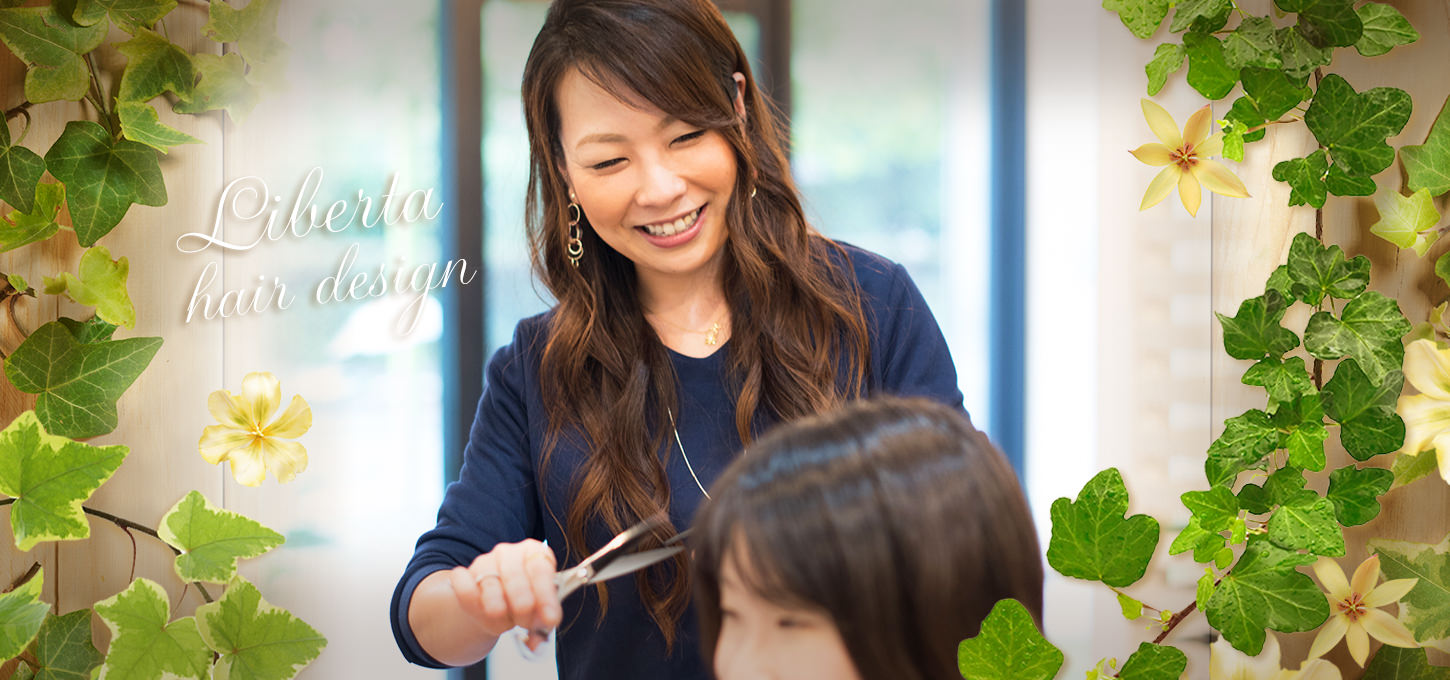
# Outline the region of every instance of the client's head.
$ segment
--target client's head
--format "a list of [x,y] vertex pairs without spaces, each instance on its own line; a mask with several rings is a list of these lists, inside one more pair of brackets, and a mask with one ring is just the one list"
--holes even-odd
[[748,677],[807,678],[956,678],[957,642],[977,634],[982,620],[1000,598],[1017,598],[1040,621],[1043,573],[1036,535],[1018,480],[1000,452],[956,410],[922,400],[885,399],[858,403],[832,413],[783,425],[758,441],[722,475],[695,521],[693,565],[705,656],[722,680]]

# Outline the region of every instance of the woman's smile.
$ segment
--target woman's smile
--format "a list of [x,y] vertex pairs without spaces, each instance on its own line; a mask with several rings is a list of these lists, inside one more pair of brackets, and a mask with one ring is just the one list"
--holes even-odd
[[667,248],[678,246],[691,240],[699,233],[706,206],[701,206],[688,213],[675,219],[637,227],[651,243],[658,247]]

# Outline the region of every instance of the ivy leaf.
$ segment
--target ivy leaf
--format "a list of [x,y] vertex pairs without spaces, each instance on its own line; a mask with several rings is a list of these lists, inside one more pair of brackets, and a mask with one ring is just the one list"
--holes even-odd
[[1249,67],[1242,70],[1242,76],[1245,94],[1252,100],[1258,113],[1266,120],[1277,119],[1313,95],[1312,91],[1307,86],[1307,77],[1294,78],[1275,68],[1261,68]]
[[1242,124],[1245,128],[1244,139],[1245,143],[1258,141],[1266,135],[1266,129],[1262,128],[1248,132],[1249,129],[1257,127],[1266,122],[1265,118],[1257,109],[1253,102],[1246,96],[1241,96],[1235,100],[1229,111],[1225,116],[1228,121]]
[[1230,356],[1239,359],[1256,360],[1266,357],[1279,357],[1299,344],[1299,339],[1295,334],[1279,324],[1286,310],[1285,298],[1276,291],[1268,289],[1264,295],[1246,300],[1240,306],[1236,315],[1232,318],[1215,312],[1223,328],[1225,349]]
[[112,633],[112,639],[106,660],[100,674],[100,680],[123,678],[127,680],[158,680],[166,674],[200,680],[207,677],[211,667],[212,656],[198,631],[197,621],[192,616],[170,621],[170,607],[166,592],[157,584],[145,578],[137,578],[126,590],[95,604],[94,609]]
[[173,110],[178,113],[195,114],[218,109],[225,109],[235,123],[245,118],[255,106],[259,96],[245,77],[245,64],[238,53],[231,52],[224,55],[202,54],[193,55],[192,60],[200,79],[188,95],[180,95],[177,103],[173,105]]
[[41,541],[85,539],[89,536],[89,527],[81,506],[117,469],[128,453],[125,446],[95,447],[48,433],[33,411],[25,411],[0,432],[0,492],[16,499],[10,511],[10,519],[16,546],[25,552]]
[[117,49],[129,58],[121,77],[118,96],[120,102],[145,102],[167,91],[179,94],[189,94],[196,79],[196,74],[189,54],[153,31],[141,29],[130,40],[117,44]]
[[1196,33],[1212,33],[1224,27],[1233,8],[1232,0],[1179,0],[1170,28],[1170,32],[1177,33],[1191,28]]
[[1181,499],[1185,506],[1198,521],[1201,528],[1208,532],[1217,533],[1228,529],[1232,520],[1237,517],[1239,510],[1238,500],[1229,488],[1218,486],[1205,491],[1190,491],[1181,495]]
[[1197,33],[1188,33],[1183,36],[1189,64],[1187,83],[1208,99],[1215,100],[1225,97],[1238,82],[1239,72],[1229,67],[1226,60],[1222,43],[1214,36]]
[[1325,386],[1322,394],[1326,414],[1341,425],[1340,439],[1346,450],[1357,460],[1364,461],[1373,456],[1394,451],[1403,445],[1405,434],[1405,424],[1395,409],[1403,384],[1402,370],[1390,370],[1378,385],[1371,383],[1353,359],[1340,362],[1333,377]]
[[193,490],[181,500],[162,518],[158,531],[162,540],[181,552],[175,560],[175,569],[180,579],[185,582],[200,581],[224,584],[235,576],[238,559],[256,557],[283,543],[282,535],[240,514],[215,507],[197,491]]
[[1280,296],[1287,300],[1292,300],[1293,296],[1291,291],[1292,285],[1292,278],[1289,273],[1289,267],[1287,263],[1274,268],[1275,269],[1266,280],[1265,289],[1277,291]]
[[1242,378],[1244,384],[1264,387],[1268,393],[1269,397],[1267,412],[1271,415],[1276,412],[1281,404],[1288,403],[1301,396],[1315,393],[1316,389],[1301,357],[1291,357],[1282,361],[1276,358],[1269,357],[1261,360],[1249,368]]
[[1128,620],[1135,620],[1142,615],[1143,606],[1141,602],[1124,594],[1118,593],[1117,597],[1123,617]]
[[1391,471],[1378,468],[1358,468],[1350,465],[1333,471],[1330,476],[1330,484],[1326,497],[1334,506],[1336,517],[1342,526],[1354,526],[1367,523],[1379,514],[1381,508],[1377,498],[1390,490],[1394,476]]
[[1415,586],[1402,598],[1400,606],[1400,619],[1422,644],[1450,637],[1450,557],[1446,551],[1450,546],[1450,536],[1438,544],[1427,544],[1375,539],[1369,541],[1369,549],[1380,557],[1381,567],[1387,579],[1414,578],[1419,579]]
[[99,124],[89,121],[71,121],[46,155],[47,167],[53,175],[67,185],[70,212],[80,245],[89,247],[115,227],[133,203],[151,206],[166,205],[167,195],[155,151],[139,143],[127,140],[115,141]]
[[1144,642],[1127,660],[1118,676],[1119,680],[1177,680],[1186,671],[1187,663],[1186,655],[1179,649],[1169,646],[1162,646]]
[[1252,656],[1262,652],[1267,627],[1282,632],[1299,632],[1315,629],[1329,617],[1328,601],[1314,582],[1295,568],[1314,562],[1314,556],[1283,550],[1260,536],[1252,536],[1239,562],[1224,577],[1204,608],[1207,619],[1239,651]]
[[9,659],[20,655],[41,630],[50,606],[39,599],[42,589],[43,569],[23,585],[10,592],[0,594],[0,658]]
[[1149,82],[1147,92],[1149,96],[1155,95],[1163,88],[1169,75],[1175,73],[1181,68],[1187,52],[1182,45],[1171,43],[1165,43],[1159,45],[1155,50],[1154,56],[1144,68]]
[[48,431],[61,436],[85,438],[108,433],[116,427],[118,420],[115,402],[149,363],[162,344],[161,338],[136,338],[81,344],[63,323],[50,322],[37,329],[5,362],[5,373],[13,385],[21,391],[38,395],[35,412]]
[[1287,449],[1289,463],[1296,467],[1316,471],[1322,470],[1326,463],[1324,449],[1327,432],[1323,424],[1323,412],[1319,394],[1310,394],[1294,399],[1286,408],[1280,409],[1270,420],[1283,434],[1280,446]]
[[40,630],[36,643],[35,656],[40,663],[39,671],[34,677],[38,680],[90,680],[92,671],[103,663],[104,657],[94,646],[91,634],[92,611],[88,609],[82,609],[60,616],[49,616]]
[[1244,147],[1245,137],[1248,131],[1246,125],[1241,121],[1228,121],[1229,125],[1223,138],[1223,157],[1236,162],[1242,162],[1244,158]]
[[60,226],[56,220],[61,205],[64,200],[64,185],[56,183],[41,183],[36,185],[33,200],[34,209],[30,212],[12,211],[6,217],[7,223],[0,223],[0,252],[6,252],[33,243],[48,239],[60,230]]
[[1430,665],[1427,651],[1423,649],[1408,649],[1383,644],[1370,661],[1361,680],[1450,680],[1450,668]]
[[1446,101],[1436,119],[1424,145],[1408,145],[1401,148],[1400,155],[1407,174],[1406,188],[1415,191],[1426,188],[1432,196],[1438,196],[1450,190],[1450,96]]
[[1170,0],[1103,0],[1102,5],[1104,9],[1117,13],[1120,19],[1133,35],[1141,39],[1147,39],[1155,33],[1168,13],[1170,6]]
[[138,30],[151,28],[177,6],[176,0],[77,0],[76,16],[94,22],[108,15],[113,22],[128,33],[136,34]]
[[1343,251],[1338,245],[1326,246],[1312,235],[1301,232],[1292,241],[1287,263],[1293,293],[1295,297],[1313,306],[1318,306],[1325,296],[1346,300],[1355,298],[1363,292],[1369,283],[1370,263],[1368,257],[1361,255],[1347,261]]
[[1225,62],[1231,68],[1257,67],[1265,69],[1282,69],[1282,58],[1279,53],[1279,46],[1273,23],[1269,18],[1249,16],[1244,18],[1236,29],[1230,33],[1224,40]]
[[1347,173],[1364,176],[1372,175],[1388,168],[1395,158],[1394,149],[1386,142],[1386,138],[1399,133],[1408,120],[1412,109],[1412,100],[1405,91],[1381,86],[1358,94],[1340,75],[1330,74],[1324,77],[1305,116],[1306,124],[1320,144],[1328,149],[1335,163],[1343,166]]
[[[218,42],[235,42],[240,54],[253,69],[252,82],[274,82],[279,76],[287,46],[276,36],[276,23],[279,6],[275,0],[253,0],[240,10],[232,8],[225,0],[220,0],[209,4],[209,20],[202,28],[204,35]],[[1142,0],[1129,0],[1135,3]]]
[[80,259],[78,271],[79,278],[69,273],[62,273],[56,280],[61,284],[55,290],[48,286],[46,292],[52,294],[63,292],[76,303],[96,308],[96,315],[108,323],[133,329],[136,323],[135,310],[126,288],[129,266],[126,256],[112,261],[108,249],[100,245],[86,250]]
[[1393,47],[1412,43],[1419,39],[1419,35],[1412,26],[1397,9],[1390,5],[1378,2],[1369,2],[1355,10],[1364,27],[1361,36],[1353,45],[1362,56],[1378,56],[1389,52]]
[[1402,453],[1396,457],[1391,469],[1394,476],[1393,488],[1401,487],[1438,472],[1438,462],[1436,453],[1432,451],[1427,451],[1419,454]]
[[1328,160],[1326,150],[1320,149],[1306,157],[1282,161],[1276,164],[1272,171],[1273,179],[1288,183],[1291,189],[1289,200],[1289,206],[1308,205],[1316,209],[1322,208],[1327,198],[1327,189],[1324,179],[1328,169]]
[[1435,207],[1429,189],[1421,188],[1408,197],[1395,190],[1385,191],[1375,196],[1374,202],[1380,219],[1371,226],[1371,232],[1403,249],[1413,247],[1417,254],[1423,258],[1430,244],[1428,240],[1420,238],[1421,232],[1431,229],[1439,222],[1441,215]]
[[1135,515],[1125,519],[1129,501],[1127,491],[1118,469],[1110,468],[1099,473],[1086,484],[1075,502],[1060,497],[1051,506],[1052,531],[1047,556],[1050,565],[1064,576],[1099,581],[1114,587],[1125,587],[1142,578],[1158,542],[1159,528],[1157,521],[1146,515]]
[[93,0],[53,0],[52,4],[61,17],[78,26],[88,27],[93,26],[106,18],[105,8],[101,6]]
[[24,88],[26,100],[36,104],[59,100],[81,100],[89,88],[89,69],[81,57],[100,45],[107,32],[107,26],[78,27],[69,23],[50,6],[40,7],[20,7],[0,9],[0,38],[27,66]]
[[1283,27],[1276,32],[1284,71],[1294,78],[1306,77],[1318,67],[1328,65],[1332,58],[1332,48],[1320,47],[1314,45],[1303,36],[1301,32],[1291,27]]
[[1297,29],[1312,44],[1323,47],[1346,47],[1355,44],[1362,36],[1363,25],[1353,6],[1353,0],[1317,0],[1299,11]]
[[232,680],[289,680],[315,659],[326,645],[326,639],[308,624],[285,610],[273,606],[263,600],[255,586],[237,576],[231,583],[222,599],[197,607],[196,616],[202,638],[211,649],[219,654],[214,677]]
[[1225,431],[1209,448],[1205,465],[1206,477],[1212,486],[1230,486],[1239,473],[1259,466],[1278,446],[1279,432],[1271,423],[1268,415],[1262,411],[1251,410],[1225,421]]
[[68,329],[75,339],[82,344],[92,344],[109,340],[118,327],[94,316],[85,322],[63,317],[57,320]]
[[1211,533],[1203,529],[1198,518],[1193,517],[1170,545],[1169,554],[1175,555],[1192,550],[1194,560],[1198,562],[1207,562],[1213,560],[1215,555],[1225,544],[1225,538],[1217,533]]
[[1383,381],[1390,371],[1399,369],[1403,362],[1404,349],[1400,339],[1412,326],[1404,317],[1394,300],[1374,291],[1367,291],[1347,303],[1340,319],[1328,312],[1318,312],[1311,317],[1305,332],[1305,348],[1314,356],[1321,359],[1335,359],[1346,356],[1354,358],[1371,382],[1378,383]]
[[1345,544],[1341,527],[1336,517],[1334,504],[1327,499],[1309,492],[1312,498],[1304,497],[1292,503],[1280,506],[1273,514],[1268,523],[1268,538],[1277,545],[1288,550],[1307,549],[1311,554],[1337,557],[1345,555]]
[[170,147],[183,144],[202,143],[200,140],[161,123],[157,111],[148,103],[131,101],[118,101],[116,110],[125,138],[151,147],[163,153],[168,153]]
[[1325,178],[1326,188],[1332,193],[1339,196],[1366,196],[1374,194],[1377,189],[1377,185],[1372,177],[1356,175],[1348,172],[1339,164],[1333,164]]
[[33,151],[23,146],[13,145],[7,124],[0,120],[0,199],[18,209],[18,212],[28,213],[33,211],[36,187],[45,171],[44,160]]
[[1042,636],[1030,614],[1020,602],[1012,599],[1004,599],[997,602],[982,623],[980,632],[977,636],[963,640],[958,647],[959,670],[965,680],[1049,680],[1056,676],[1064,661],[1064,655]]

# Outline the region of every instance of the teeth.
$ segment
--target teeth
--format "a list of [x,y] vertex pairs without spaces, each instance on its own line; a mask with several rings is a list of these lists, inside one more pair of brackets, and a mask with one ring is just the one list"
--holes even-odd
[[680,233],[693,224],[698,216],[700,210],[698,207],[696,210],[672,222],[661,225],[644,225],[644,229],[651,235],[658,237],[665,237],[674,235]]

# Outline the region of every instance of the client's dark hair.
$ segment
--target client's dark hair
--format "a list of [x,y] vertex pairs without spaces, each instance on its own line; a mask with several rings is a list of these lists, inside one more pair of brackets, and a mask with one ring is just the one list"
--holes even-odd
[[720,576],[727,559],[746,587],[761,597],[824,611],[834,622],[861,677],[919,679],[957,677],[957,643],[978,633],[981,622],[999,599],[1016,598],[1041,622],[1043,571],[1035,528],[1016,476],[1002,455],[960,412],[932,402],[891,398],[856,403],[826,415],[806,418],[774,430],[754,444],[720,477],[696,519],[693,541],[696,597],[706,664],[712,664],[721,627]]

